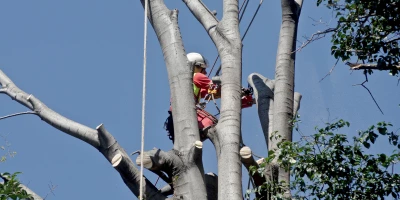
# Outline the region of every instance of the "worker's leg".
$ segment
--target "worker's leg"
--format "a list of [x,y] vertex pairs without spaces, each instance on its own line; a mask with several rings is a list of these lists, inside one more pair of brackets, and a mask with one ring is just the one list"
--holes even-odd
[[203,141],[207,138],[206,131],[214,125],[217,124],[217,119],[212,115],[204,110],[200,109],[198,109],[197,112],[198,125],[200,134],[200,138],[202,142]]

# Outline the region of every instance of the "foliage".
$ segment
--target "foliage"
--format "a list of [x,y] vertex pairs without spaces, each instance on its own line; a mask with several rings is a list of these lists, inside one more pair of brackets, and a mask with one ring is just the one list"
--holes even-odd
[[[380,122],[375,126],[370,127],[364,131],[359,131],[358,136],[353,138],[354,142],[350,143],[347,135],[335,133],[333,133],[344,127],[348,127],[351,123],[342,120],[328,125],[324,128],[317,129],[317,133],[309,137],[304,137],[298,142],[281,141],[278,146],[281,152],[277,158],[272,150],[258,170],[253,168],[252,173],[260,173],[262,176],[266,168],[276,157],[281,167],[291,171],[292,179],[290,186],[292,193],[292,197],[296,199],[382,199],[387,196],[391,196],[395,198],[400,198],[400,174],[394,172],[390,170],[400,159],[400,145],[399,136],[387,129],[392,126],[390,123]],[[274,199],[282,199],[282,193],[288,186],[284,183],[275,183],[268,181],[252,191],[261,194],[266,191],[273,194]],[[384,153],[372,155],[367,153],[368,149],[376,143],[378,136],[383,136],[388,139],[388,143],[393,149],[392,155],[382,154]]]
[[0,200],[6,200],[10,199],[14,200],[25,199],[32,199],[32,196],[25,191],[21,186],[19,180],[18,182],[17,175],[21,172],[17,172],[12,174],[8,173],[2,173],[1,176],[4,180],[4,183],[0,184]]
[[[338,18],[338,23],[332,37],[332,41],[331,54],[338,59],[347,60],[354,56],[360,61],[364,63],[378,63],[378,68],[383,69],[391,69],[391,74],[395,75],[399,71],[392,65],[399,65],[400,57],[400,50],[399,46],[400,36],[400,1],[396,0],[317,0],[317,5],[320,6],[323,1],[328,8],[333,10],[333,14]],[[372,69],[367,71],[372,74]]]
[[[0,145],[0,151],[1,149],[0,153],[0,163],[5,162],[7,159],[7,157],[13,158],[16,154],[16,152],[15,151],[11,151],[10,148],[11,144],[8,141],[5,136],[1,135],[0,136],[1,137],[2,137],[5,143],[4,145]],[[5,153],[1,153],[3,150],[4,152]],[[1,155],[2,154],[4,155]]]

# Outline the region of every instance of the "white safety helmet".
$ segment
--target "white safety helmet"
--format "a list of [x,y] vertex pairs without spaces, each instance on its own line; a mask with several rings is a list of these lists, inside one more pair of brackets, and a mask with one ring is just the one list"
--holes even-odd
[[191,66],[199,66],[205,69],[206,68],[208,67],[208,63],[207,59],[205,59],[202,55],[198,53],[193,52],[188,54],[187,53],[187,58]]

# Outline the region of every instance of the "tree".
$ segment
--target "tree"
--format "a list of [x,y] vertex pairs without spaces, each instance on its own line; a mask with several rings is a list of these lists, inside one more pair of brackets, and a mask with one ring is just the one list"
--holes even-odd
[[[392,124],[384,122],[380,122],[376,125],[370,126],[367,130],[359,131],[357,136],[353,137],[353,141],[345,134],[336,133],[342,129],[351,125],[348,121],[341,120],[331,123],[327,123],[325,128],[316,128],[316,133],[309,136],[303,136],[300,140],[295,142],[283,141],[278,144],[278,148],[283,152],[277,156],[280,165],[291,171],[293,178],[290,184],[294,199],[385,199],[385,197],[392,197],[397,199],[400,195],[400,175],[394,171],[394,168],[400,160],[400,151],[399,136],[394,131],[390,131]],[[282,199],[285,184],[266,181],[254,190],[257,194],[268,193],[274,193],[274,199]],[[379,136],[387,137],[387,145],[391,147],[392,153],[381,152],[376,154],[370,154],[369,149],[376,145]],[[262,177],[265,166],[275,159],[276,155],[272,152],[258,168],[252,167],[252,173],[257,174]]]
[[[177,10],[169,10],[161,0],[151,0],[149,4],[149,18],[159,39],[168,71],[170,83],[175,132],[176,138],[173,150],[166,152],[156,149],[143,153],[145,157],[144,167],[158,174],[166,173],[167,177],[163,176],[166,182],[172,185],[174,197],[188,199],[207,199],[206,186],[201,156],[202,143],[200,142],[194,109],[188,109],[194,105],[192,85],[192,73],[187,64],[186,54],[184,50],[177,21],[178,14]],[[234,0],[224,0],[223,18],[220,22],[201,1],[183,1],[207,31],[217,48],[221,59],[222,71],[222,97],[220,122],[208,135],[216,148],[218,160],[218,195],[219,199],[242,199],[241,172],[240,174],[241,164],[239,154],[240,147],[241,91],[241,43],[239,31],[239,2]],[[0,72],[1,93],[7,94],[18,102],[32,110],[43,120],[54,127],[91,145],[100,151],[120,174],[122,178],[132,192],[138,195],[138,170],[133,164],[128,155],[119,145],[103,125],[99,125],[96,129],[92,129],[62,116],[49,108],[34,96],[26,93],[18,88],[4,73]],[[274,131],[278,132],[291,141],[291,128],[289,122],[292,118],[293,108],[294,74],[294,54],[289,54],[295,47],[297,24],[302,2],[282,0],[283,21],[277,60],[277,67],[275,89],[276,93],[274,111]],[[164,195],[158,191],[148,180],[145,185],[146,198],[162,199]],[[279,179],[288,180],[290,175],[283,170]],[[215,199],[209,193],[208,198]],[[232,177],[228,174],[237,174]]]
[[27,187],[19,182],[17,178],[18,173],[11,174],[9,173],[2,173],[1,175],[0,173],[0,178],[2,178],[4,182],[0,183],[0,199],[5,200],[11,199],[15,200],[22,199],[26,200],[35,199],[42,200],[42,198],[36,194]]
[[[175,195],[181,196],[185,199],[204,199],[209,188],[208,181],[216,178],[207,175],[203,178],[202,162],[201,157],[202,145],[199,141],[194,113],[193,109],[186,109],[193,105],[191,82],[191,73],[186,63],[185,52],[177,24],[177,11],[171,11],[165,7],[162,1],[150,1],[151,15],[150,20],[160,41],[160,45],[167,65],[173,108],[178,141],[174,144],[175,151],[164,152],[158,149],[145,152],[146,160],[145,166],[161,176],[168,183],[172,182]],[[217,150],[219,168],[218,175],[218,196],[222,199],[242,199],[240,151],[240,119],[241,63],[242,45],[240,41],[238,26],[238,1],[224,1],[224,9],[222,21],[218,21],[210,11],[202,4],[196,1],[185,1],[186,4],[206,29],[217,48],[222,61],[222,102],[220,122],[209,135]],[[257,93],[257,105],[262,115],[271,115],[271,118],[261,118],[265,135],[268,141],[272,133],[278,133],[285,139],[291,139],[293,112],[297,111],[292,104],[299,101],[299,95],[294,96],[294,54],[298,20],[302,3],[294,1],[282,1],[283,15],[283,20],[277,60],[276,81],[267,80],[260,75],[254,74],[250,79],[254,82],[258,80],[261,84],[253,83]],[[90,144],[102,153],[118,172],[126,184],[134,194],[138,196],[138,171],[127,154],[102,125],[92,129],[67,119],[51,110],[36,98],[21,90],[6,76],[2,74],[1,83],[3,87],[2,91],[27,107],[34,110],[43,120],[57,128]],[[146,180],[146,198],[162,198],[171,191],[163,190],[161,195],[150,182]],[[278,173],[273,174],[281,180],[289,180],[289,174],[281,168]],[[260,98],[267,94],[271,96],[272,90],[276,101]],[[268,142],[269,147],[278,143]],[[162,176],[161,171],[167,172],[167,176]],[[212,198],[214,193],[206,196]]]
[[[3,172],[5,173],[0,173],[0,177],[3,181],[4,182],[0,182],[0,199],[4,200],[11,199],[15,200],[19,199],[23,199],[27,200],[32,199],[36,199],[41,200],[41,197],[39,196],[34,192],[26,186],[19,182],[17,178],[18,174],[22,174],[20,172],[16,172],[12,174],[11,174],[7,172]],[[15,156],[17,152],[10,150],[10,148],[11,144],[9,142],[6,137],[7,136],[0,135],[4,141],[5,144],[0,146],[1,151],[2,150],[6,152],[1,156],[0,163],[2,163],[6,162],[7,158],[11,158]]]
[[332,10],[332,13],[337,21],[337,25],[315,34],[305,44],[316,39],[328,33],[332,33],[332,41],[331,53],[337,60],[347,61],[351,59],[356,59],[355,63],[347,62],[351,70],[362,70],[366,73],[372,74],[373,70],[389,70],[391,75],[396,75],[400,67],[399,61],[400,54],[399,43],[400,39],[399,35],[400,31],[399,24],[399,2],[391,0],[369,1],[364,1],[352,0],[348,1],[332,0],[318,0],[317,5],[325,4],[327,8]]

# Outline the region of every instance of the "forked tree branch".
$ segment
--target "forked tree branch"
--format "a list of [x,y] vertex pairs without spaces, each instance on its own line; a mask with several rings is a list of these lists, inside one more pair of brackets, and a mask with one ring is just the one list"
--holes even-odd
[[375,104],[382,114],[384,115],[383,111],[382,110],[377,102],[374,97],[372,93],[364,84],[367,82],[368,82],[367,76],[365,73],[366,79],[366,80],[360,84],[356,84],[352,86],[356,86],[359,85],[361,86],[367,90],[367,91],[370,95]]
[[319,31],[313,34],[303,42],[301,46],[296,49],[296,50],[291,53],[294,53],[300,51],[308,45],[313,42],[320,39],[324,38],[328,33],[334,32],[338,29],[336,28],[329,28],[323,31]]
[[[71,120],[48,108],[44,103],[32,95],[30,95],[20,89],[0,70],[0,83],[4,93],[11,97],[14,100],[25,106],[33,111],[44,121],[55,128],[61,131],[79,139],[89,144],[100,151],[119,173],[127,186],[135,195],[139,195],[140,172],[136,167],[125,151],[108,131],[104,127],[101,123],[95,130],[86,126]],[[165,199],[165,196],[163,195],[146,179],[145,190],[146,198],[161,199]]]

